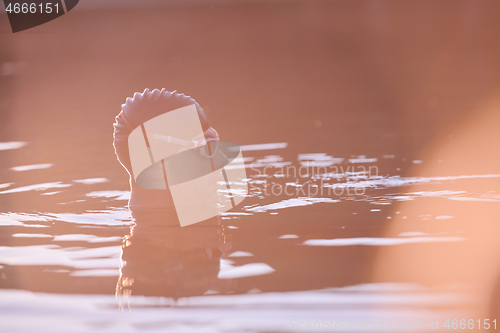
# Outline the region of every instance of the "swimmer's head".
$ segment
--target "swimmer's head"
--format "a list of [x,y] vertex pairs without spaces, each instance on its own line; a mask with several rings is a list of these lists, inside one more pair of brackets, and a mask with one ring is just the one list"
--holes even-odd
[[136,92],[133,97],[127,98],[125,103],[122,106],[122,112],[130,124],[132,128],[139,126],[150,119],[170,111],[186,106],[195,104],[201,124],[204,131],[210,127],[208,120],[204,111],[198,103],[191,97],[175,91],[171,92],[167,91],[164,87],[163,90],[155,89],[151,92],[150,89],[145,89],[143,93]]
[[[131,198],[129,205],[140,202],[140,205],[148,205],[157,206],[154,202],[156,197],[161,197],[160,201],[164,203],[169,194],[161,193],[157,190],[142,190],[136,185],[133,177],[128,144],[128,137],[133,130],[153,118],[171,111],[190,105],[195,105],[205,138],[217,137],[215,130],[211,128],[205,112],[197,102],[191,97],[175,91],[171,92],[164,89],[157,89],[151,90],[146,88],[143,93],[136,92],[133,97],[127,98],[125,103],[122,105],[120,114],[116,117],[116,121],[114,125],[114,145],[117,158],[130,175],[131,192]],[[157,191],[154,195],[151,191]],[[161,192],[169,192],[164,190]]]

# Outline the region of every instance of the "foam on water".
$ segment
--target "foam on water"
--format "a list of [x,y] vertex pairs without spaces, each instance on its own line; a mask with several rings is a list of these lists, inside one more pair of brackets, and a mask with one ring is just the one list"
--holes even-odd
[[18,149],[23,147],[28,143],[26,142],[13,141],[9,142],[0,142],[0,150],[7,150]]
[[255,212],[264,212],[268,210],[272,210],[288,208],[293,207],[304,206],[308,206],[317,203],[331,203],[340,202],[339,200],[335,200],[330,198],[316,198],[302,197],[300,198],[296,198],[284,200],[275,203],[262,206],[257,206],[245,209],[248,211]]
[[287,147],[289,143],[283,142],[281,143],[270,143],[260,144],[244,145],[240,146],[241,151],[257,151],[266,150],[283,149]]
[[36,227],[49,227],[45,225],[28,224],[22,222],[41,221],[49,221],[50,219],[41,215],[37,214],[15,213],[0,213],[0,226],[13,226]]
[[86,194],[86,196],[96,198],[114,198],[114,200],[129,200],[130,198],[130,191],[121,191],[111,190],[109,191],[94,191]]
[[2,263],[10,265],[56,265],[70,267],[76,269],[111,268],[118,269],[120,266],[120,257],[121,251],[120,246],[111,246],[95,248],[66,248],[53,244],[48,244],[44,245],[14,246],[15,247],[0,246],[0,256]]
[[133,221],[131,220],[130,211],[124,208],[114,208],[109,210],[97,211],[89,211],[85,213],[80,214],[72,213],[45,213],[43,214],[55,220],[80,224],[102,225],[111,226],[129,226],[133,224]]
[[304,241],[301,245],[316,246],[349,246],[356,245],[379,246],[401,245],[402,244],[419,243],[442,242],[452,242],[465,241],[467,238],[459,237],[418,237],[396,238],[380,238],[360,237],[358,238],[348,238],[326,239],[312,239]]
[[[382,319],[386,322],[418,322],[427,323],[430,317],[444,323],[446,318],[455,317],[466,318],[469,314],[458,307],[469,302],[473,298],[464,290],[438,291],[407,283],[374,283],[306,291],[249,293],[241,295],[207,295],[181,298],[175,302],[161,297],[129,296],[124,302],[133,309],[125,312],[117,311],[117,307],[120,301],[109,295],[79,295],[35,293],[21,290],[0,290],[0,326],[4,331],[29,332],[84,332],[103,327],[107,330],[124,332],[135,331],[164,331],[167,324],[169,331],[180,332],[194,332],[203,326],[204,332],[233,332],[242,330],[255,332],[291,330],[291,320],[321,322],[325,319],[334,322],[365,321],[378,322]],[[105,274],[107,270],[94,270],[94,272],[78,271],[82,274]],[[366,326],[355,327],[350,331],[359,332],[367,332]],[[339,330],[332,327],[321,330],[325,332],[335,332]],[[447,306],[457,307],[453,312],[442,309]],[[28,315],[31,320],[24,320]]]
[[106,178],[89,178],[85,179],[73,180],[73,182],[89,185],[90,185],[107,182],[110,181]]
[[49,163],[45,164],[39,164],[27,165],[12,167],[11,170],[16,171],[24,171],[41,169],[45,169],[49,168],[53,166],[53,164]]
[[3,191],[0,191],[0,194],[17,193],[21,192],[36,191],[41,191],[54,188],[64,188],[69,187],[72,185],[70,184],[63,184],[63,182],[59,181],[57,182],[53,182],[37,184],[19,187]]
[[232,266],[231,264],[227,263],[224,264],[221,262],[220,270],[218,274],[218,279],[231,279],[262,275],[269,274],[275,272],[273,268],[268,265],[264,263],[253,263],[247,264],[240,266]]

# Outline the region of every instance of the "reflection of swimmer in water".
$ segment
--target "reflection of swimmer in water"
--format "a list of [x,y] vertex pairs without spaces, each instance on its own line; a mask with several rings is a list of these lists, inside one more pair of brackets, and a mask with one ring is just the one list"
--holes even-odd
[[122,265],[116,291],[117,296],[126,297],[132,294],[137,295],[171,297],[175,299],[188,296],[202,295],[209,290],[221,293],[227,292],[233,285],[234,281],[217,279],[220,268],[220,259],[224,257],[231,248],[231,243],[228,234],[215,218],[209,221],[212,225],[205,223],[198,224],[184,228],[177,226],[168,226],[163,222],[175,217],[164,212],[153,210],[149,212],[132,213],[136,225],[131,228],[130,235],[126,236],[122,248]]
[[[220,260],[231,247],[227,231],[220,225],[219,218],[215,217],[184,228],[180,227],[169,189],[148,189],[138,186],[133,176],[128,145],[128,137],[133,130],[148,120],[170,111],[195,104],[203,132],[195,141],[218,141],[218,133],[210,126],[204,111],[194,99],[183,94],[156,89],[152,91],[146,89],[142,94],[136,93],[133,98],[128,98],[114,124],[114,147],[118,159],[130,175],[131,195],[129,205],[135,223],[122,246],[122,265],[116,291],[117,296],[127,297],[132,294],[163,296],[176,298],[184,296],[201,295],[208,291],[225,292],[232,285],[233,280],[221,280],[217,278],[220,267]],[[176,144],[181,151],[191,148],[189,142],[171,137],[158,138]],[[151,178],[157,177],[163,179],[163,172],[150,167],[147,171]],[[218,196],[215,187],[213,193]]]

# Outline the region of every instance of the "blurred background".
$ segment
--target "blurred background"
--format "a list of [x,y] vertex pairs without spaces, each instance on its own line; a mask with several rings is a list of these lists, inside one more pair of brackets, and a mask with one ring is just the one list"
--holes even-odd
[[[48,319],[47,327],[83,331],[89,328],[130,331],[145,329],[179,332],[200,329],[216,332],[278,332],[297,331],[290,323],[355,319],[419,321],[439,320],[440,329],[447,319],[495,320],[496,303],[492,300],[499,272],[498,225],[500,161],[497,154],[500,143],[500,1],[446,0],[170,1],[109,1],[81,0],[74,10],[51,22],[13,35],[3,5],[0,14],[0,269],[1,278],[0,316],[6,329],[28,332],[34,328],[19,320],[28,315],[36,326]],[[114,299],[119,271],[122,239],[136,220],[126,208],[129,186],[127,173],[117,161],[113,148],[113,122],[126,98],[146,88],[176,90],[192,97],[203,107],[222,140],[248,147],[244,154],[255,167],[247,169],[251,192],[241,208],[222,220],[224,230],[209,239],[207,247],[219,247],[222,264],[208,270],[226,282],[211,294],[212,286],[183,294],[176,293],[176,282],[165,291],[156,283],[141,295],[158,296],[135,309],[128,303],[129,317],[117,314]],[[324,166],[377,166],[377,176],[344,173],[335,180],[327,177],[300,179],[276,176],[274,172],[285,165],[300,167],[306,161]],[[305,183],[341,187],[354,181],[364,194],[308,198],[261,194],[266,185],[297,186]],[[224,267],[243,267],[252,273],[220,274]],[[139,258],[163,251],[149,247],[136,253]],[[187,242],[199,243],[203,236],[182,233]],[[53,308],[50,317],[42,320],[46,304]],[[269,312],[253,310],[255,305],[269,305]],[[127,288],[123,271],[118,284]],[[335,239],[351,239],[342,247]],[[174,310],[169,298],[180,300]],[[226,301],[222,295],[240,295]],[[65,305],[71,314],[63,320]],[[158,236],[148,230],[145,238]],[[226,309],[215,316],[216,308]],[[14,303],[17,311],[8,312]]]

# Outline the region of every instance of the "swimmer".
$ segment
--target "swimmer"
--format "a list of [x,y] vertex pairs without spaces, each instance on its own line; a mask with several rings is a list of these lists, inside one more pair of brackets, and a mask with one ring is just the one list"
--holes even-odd
[[[143,93],[135,93],[133,97],[126,99],[126,103],[122,105],[122,110],[116,118],[114,125],[114,144],[115,152],[119,161],[128,173],[131,193],[129,203],[129,207],[132,212],[147,209],[174,209],[174,203],[168,186],[158,189],[145,188],[138,186],[133,175],[128,143],[128,138],[132,131],[149,120],[158,116],[177,109],[191,105],[195,106],[201,126],[203,132],[189,140],[184,140],[173,137],[154,134],[153,139],[161,140],[178,146],[180,151],[203,145],[213,141],[219,142],[218,133],[211,127],[204,111],[194,99],[181,93],[155,89],[152,91],[146,88]],[[147,169],[148,177],[159,177],[163,182],[163,171],[159,162],[153,167]],[[213,192],[216,197],[218,192],[214,188]]]

